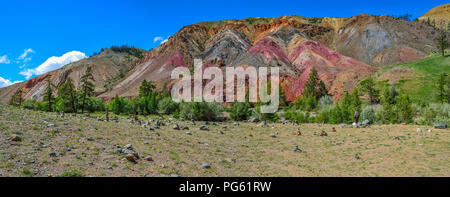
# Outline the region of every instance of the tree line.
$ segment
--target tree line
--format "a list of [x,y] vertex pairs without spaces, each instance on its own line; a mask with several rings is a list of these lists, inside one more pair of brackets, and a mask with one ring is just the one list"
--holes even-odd
[[[435,100],[445,105],[443,112],[436,108],[431,113],[428,108],[412,103],[408,95],[401,92],[394,85],[384,84],[378,85],[371,76],[359,82],[352,92],[345,92],[340,100],[335,102],[329,93],[324,82],[319,79],[317,70],[313,68],[305,85],[302,94],[294,101],[289,103],[285,101],[284,92],[280,88],[281,112],[269,114],[259,112],[259,106],[265,104],[260,102],[252,103],[248,102],[248,90],[245,103],[232,103],[227,107],[219,103],[195,102],[185,102],[177,103],[173,102],[166,87],[161,91],[156,91],[156,87],[152,82],[143,80],[139,88],[139,93],[137,97],[131,99],[116,95],[110,102],[106,103],[95,97],[94,92],[95,87],[91,67],[87,67],[86,71],[80,79],[80,84],[77,90],[72,79],[68,78],[59,88],[52,84],[49,75],[46,80],[47,87],[42,101],[37,102],[32,100],[23,101],[21,96],[22,90],[18,90],[11,100],[10,104],[32,109],[52,112],[53,111],[75,113],[110,111],[118,115],[141,115],[145,116],[155,114],[161,115],[165,114],[186,120],[218,120],[223,118],[223,112],[227,111],[231,120],[239,121],[253,119],[261,121],[275,121],[284,119],[300,123],[326,123],[337,124],[354,122],[355,113],[360,114],[360,120],[368,120],[372,123],[413,123],[415,118],[418,114],[416,109],[420,108],[427,120],[423,120],[428,123],[438,118],[448,119],[448,110],[450,110],[450,77],[446,74],[441,74],[438,80],[438,94]],[[266,84],[270,91],[270,83]],[[57,89],[58,96],[54,96]]]

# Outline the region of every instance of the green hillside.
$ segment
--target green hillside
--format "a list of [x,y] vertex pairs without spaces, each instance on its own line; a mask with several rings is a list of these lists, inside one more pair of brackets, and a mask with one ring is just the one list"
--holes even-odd
[[450,56],[443,57],[438,55],[433,55],[418,61],[389,66],[381,67],[376,74],[378,81],[386,81],[397,86],[402,91],[410,95],[411,99],[415,102],[431,102],[436,101],[435,97],[437,93],[437,85],[438,76],[442,73],[450,73]]

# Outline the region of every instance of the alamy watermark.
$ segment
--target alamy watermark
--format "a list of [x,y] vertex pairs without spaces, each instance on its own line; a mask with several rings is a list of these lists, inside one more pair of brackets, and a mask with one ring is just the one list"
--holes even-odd
[[[175,102],[203,102],[245,102],[247,93],[246,84],[248,81],[248,96],[249,102],[260,102],[265,104],[260,106],[261,113],[274,113],[278,110],[279,104],[279,67],[270,67],[270,74],[267,67],[261,67],[257,68],[252,66],[230,67],[225,68],[226,80],[225,84],[223,72],[219,67],[208,67],[203,70],[203,63],[201,59],[194,59],[194,66],[193,79],[190,70],[186,67],[178,67],[173,70],[171,74],[171,79],[178,80],[173,86],[171,90],[172,100]],[[203,87],[203,80],[209,81]],[[225,85],[225,95],[224,92],[224,83]],[[270,82],[268,79],[270,76]]]

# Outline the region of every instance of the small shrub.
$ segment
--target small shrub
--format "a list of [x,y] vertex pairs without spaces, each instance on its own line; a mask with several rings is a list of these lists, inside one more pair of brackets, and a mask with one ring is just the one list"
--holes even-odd
[[58,177],[84,177],[85,175],[83,173],[76,170],[71,170],[73,171],[66,171],[57,176]]
[[230,109],[230,118],[233,120],[238,121],[243,120],[247,120],[248,118],[251,114],[250,108],[250,104],[249,103],[235,102],[236,103],[232,103],[232,107]]
[[223,110],[222,106],[218,103],[214,102],[210,103],[211,102],[187,102],[185,103],[181,103],[180,106],[180,117],[184,119],[189,120],[193,119],[196,120],[213,121],[218,120],[222,115]]
[[370,123],[375,123],[377,119],[377,116],[374,108],[376,108],[373,106],[365,106],[362,110],[360,116],[360,121],[369,120]]
[[161,99],[158,104],[158,110],[160,114],[170,114],[174,112],[177,108],[176,102],[175,104],[170,97],[166,97],[166,98]]
[[322,97],[321,97],[318,102],[318,105],[320,109],[323,109],[333,105],[333,101],[331,96],[327,95],[326,95]]

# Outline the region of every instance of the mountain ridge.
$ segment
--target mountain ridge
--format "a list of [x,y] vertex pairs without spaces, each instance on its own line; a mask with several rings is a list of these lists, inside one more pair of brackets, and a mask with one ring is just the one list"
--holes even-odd
[[[144,79],[155,83],[158,89],[165,87],[170,88],[174,81],[170,80],[170,71],[177,66],[192,67],[194,58],[202,58],[206,66],[217,66],[222,69],[226,66],[240,66],[244,65],[263,66],[277,66],[281,67],[284,82],[283,87],[287,90],[287,97],[290,102],[301,94],[307,73],[314,67],[319,71],[320,78],[325,81],[330,93],[338,100],[345,91],[350,91],[359,81],[377,69],[368,65],[379,66],[414,61],[425,57],[432,52],[433,39],[438,35],[437,30],[427,25],[416,22],[405,21],[388,16],[376,16],[363,14],[352,17],[338,18],[334,17],[312,18],[290,15],[273,18],[250,18],[234,20],[201,22],[183,27],[166,41],[140,58],[134,58],[132,63],[120,66],[107,67],[108,64],[114,64],[112,60],[104,60],[92,57],[32,79],[0,90],[1,102],[6,103],[18,87],[25,90],[23,95],[25,99],[41,99],[44,89],[43,79],[50,73],[54,84],[60,84],[68,77],[72,77],[77,82],[83,69],[75,70],[78,72],[70,73],[74,65],[79,65],[93,64],[98,70],[94,69],[95,78],[99,80],[96,85],[96,96],[108,101],[116,95],[131,97],[137,96],[138,86]],[[124,75],[105,88],[106,82],[121,74]],[[118,61],[123,63],[125,54]],[[118,71],[125,68],[126,72]]]

